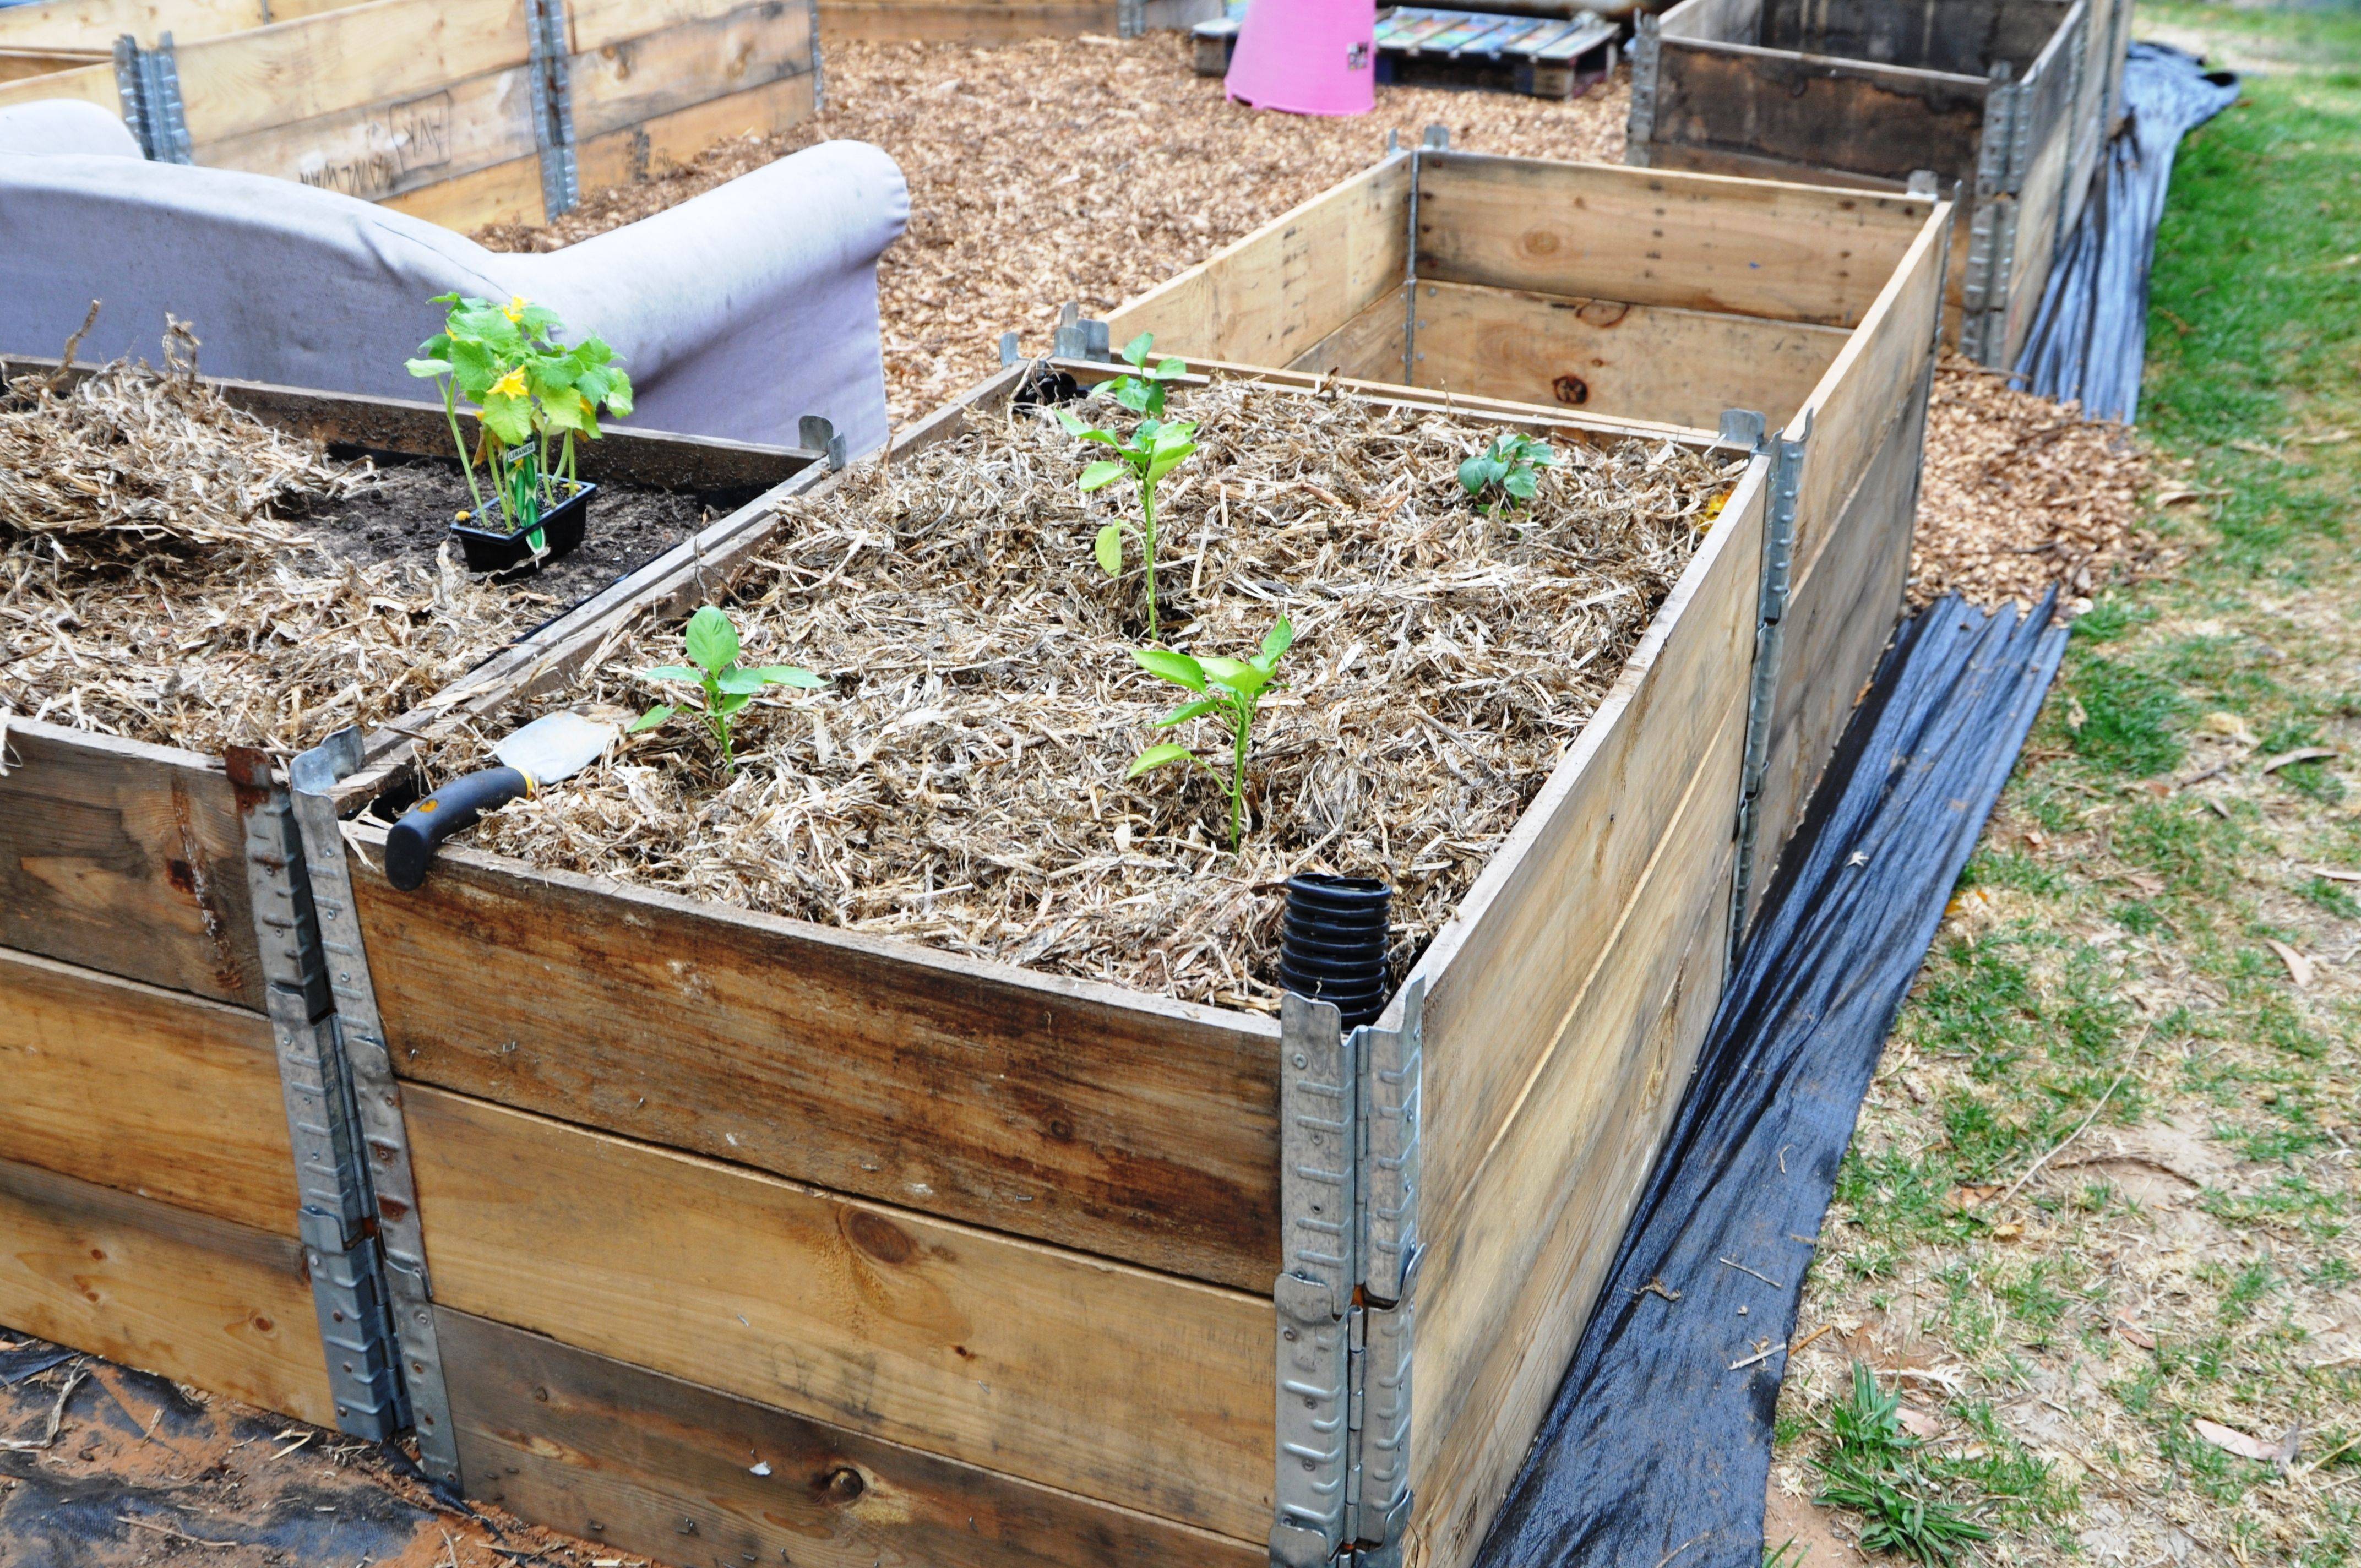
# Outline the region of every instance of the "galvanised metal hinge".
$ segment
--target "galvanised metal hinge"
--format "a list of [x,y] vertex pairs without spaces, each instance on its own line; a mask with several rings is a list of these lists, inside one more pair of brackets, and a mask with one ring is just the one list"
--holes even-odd
[[332,791],[338,782],[359,769],[363,757],[360,729],[348,728],[296,758],[288,770],[291,806],[318,929],[339,1058],[351,1090],[359,1134],[368,1157],[364,1170],[401,1374],[423,1468],[430,1476],[458,1488],[460,1468],[436,1333],[401,1097],[375,997]]
[[1145,0],[1116,0],[1117,37],[1127,39],[1140,37],[1146,32]]
[[1642,12],[1635,17],[1635,35],[1626,50],[1630,60],[1631,99],[1627,128],[1626,163],[1641,167],[1649,167],[1658,97],[1661,47],[1661,23],[1657,15]]
[[2004,199],[2022,183],[2022,139],[2029,138],[2029,126],[2020,129],[2019,121],[2029,119],[2026,88],[2011,84],[2012,65],[2003,60],[1992,66],[1985,116],[1978,150],[1974,204],[1963,286],[1960,351],[1980,363],[1990,364],[1993,312],[2005,309],[2005,270],[2008,249],[2013,243],[2013,203]]
[[1070,302],[1062,306],[1053,336],[1052,357],[1113,362],[1109,324],[1104,321],[1081,317],[1079,303]]
[[813,114],[818,115],[826,108],[826,84],[822,49],[818,0],[807,0],[808,36],[811,53],[813,85]]
[[247,879],[300,1199],[298,1219],[340,1431],[373,1441],[390,1438],[408,1425],[377,1241],[360,1124],[337,1035],[336,999],[302,839],[287,789],[278,781],[268,752],[232,747],[225,758],[245,830]]
[[545,221],[552,222],[575,207],[579,199],[576,136],[571,101],[567,28],[564,0],[527,0],[534,134],[539,154]]
[[803,449],[823,453],[829,470],[843,469],[849,459],[847,438],[837,431],[829,419],[822,415],[804,414],[798,420],[798,444]]
[[125,120],[148,159],[190,165],[194,160],[178,76],[172,33],[164,31],[154,49],[141,49],[132,34],[119,36],[114,55],[119,97]]
[[1320,1568],[1353,1557],[1365,1568],[1397,1568],[1412,1503],[1409,1470],[1415,1287],[1422,1251],[1418,1234],[1423,981],[1404,994],[1400,1029],[1363,1026],[1345,1033],[1335,1007],[1289,993],[1281,1009],[1281,1182],[1283,1270],[1273,1285],[1278,1319],[1275,1503],[1269,1560],[1279,1568]]
[[1758,838],[1760,796],[1765,780],[1784,649],[1784,619],[1790,600],[1797,504],[1812,417],[1806,411],[1803,433],[1795,438],[1770,435],[1763,414],[1733,409],[1722,415],[1720,431],[1723,443],[1745,446],[1771,459],[1770,486],[1763,536],[1758,597],[1758,621],[1736,829],[1736,849],[1729,950],[1733,964],[1743,936],[1752,888],[1753,850]]

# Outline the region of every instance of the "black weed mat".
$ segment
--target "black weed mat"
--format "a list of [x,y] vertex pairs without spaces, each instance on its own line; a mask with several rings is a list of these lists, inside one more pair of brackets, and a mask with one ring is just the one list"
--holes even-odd
[[1597,1308],[1543,1427],[1478,1557],[1479,1568],[1761,1568],[1773,1414],[1811,1250],[1865,1090],[1951,894],[2057,669],[2066,638],[2046,602],[2022,620],[2006,609],[1992,616],[1946,598],[1906,622],[1846,733],[1759,914]]

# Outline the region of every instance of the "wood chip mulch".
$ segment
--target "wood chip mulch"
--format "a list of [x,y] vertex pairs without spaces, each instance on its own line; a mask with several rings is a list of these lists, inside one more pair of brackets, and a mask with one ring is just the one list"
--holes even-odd
[[497,249],[555,249],[652,214],[816,141],[846,137],[877,144],[898,161],[911,190],[909,231],[882,259],[880,284],[889,404],[897,423],[922,416],[998,367],[998,334],[1017,329],[1028,354],[1044,354],[1059,306],[1071,300],[1101,315],[1378,160],[1390,128],[1411,146],[1430,123],[1448,126],[1454,148],[1495,153],[1620,162],[1630,99],[1620,76],[1572,101],[1427,89],[1380,88],[1375,113],[1350,119],[1256,113],[1224,98],[1221,81],[1193,74],[1183,34],[1154,33],[1135,40],[1047,40],[990,49],[944,44],[827,43],[825,112],[783,136],[730,140],[643,182],[592,193],[554,227],[499,226],[476,237]]
[[2158,482],[2153,460],[2123,425],[2082,420],[2077,409],[2013,389],[2006,379],[1954,355],[1939,367],[1931,399],[1908,600],[1915,609],[1951,592],[1981,604],[2037,600],[2052,584],[2059,587],[2062,609],[2074,613],[2101,587],[2168,572],[2182,556],[2147,527],[2144,497]]

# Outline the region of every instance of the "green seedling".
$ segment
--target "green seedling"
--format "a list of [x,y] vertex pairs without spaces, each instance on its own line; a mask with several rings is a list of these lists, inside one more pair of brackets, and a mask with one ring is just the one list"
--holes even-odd
[[[594,334],[569,347],[554,341],[564,326],[555,313],[514,295],[506,306],[451,292],[431,302],[447,307],[445,329],[425,341],[405,367],[415,378],[435,378],[476,507],[463,520],[511,533],[527,532],[535,550],[544,547],[538,529],[543,517],[576,488],[576,439],[598,440],[600,410],[621,419],[633,409],[631,381],[608,345]],[[475,407],[480,431],[472,449],[461,433],[456,409],[462,396]],[[490,477],[498,508],[488,508],[476,472],[480,463]]]
[[[736,628],[726,613],[710,605],[697,610],[686,625],[685,641],[689,665],[665,665],[642,673],[645,680],[687,684],[699,689],[695,711],[708,728],[721,756],[725,775],[734,774],[734,725],[737,715],[763,690],[774,685],[812,690],[826,685],[820,677],[802,667],[780,665],[748,668],[737,664],[741,643]],[[682,709],[679,704],[659,704],[648,709],[629,726],[630,734],[657,728]]]
[[1117,457],[1092,462],[1080,476],[1082,491],[1093,492],[1128,475],[1139,484],[1142,517],[1137,530],[1114,521],[1099,530],[1094,543],[1094,557],[1107,576],[1122,575],[1126,533],[1135,533],[1140,542],[1144,559],[1149,637],[1159,636],[1157,588],[1156,488],[1163,477],[1196,451],[1194,422],[1162,421],[1167,384],[1184,372],[1181,360],[1169,358],[1151,368],[1145,365],[1152,336],[1144,334],[1125,347],[1125,357],[1140,374],[1120,378],[1109,384],[1117,403],[1142,416],[1128,438],[1093,426],[1067,410],[1056,411],[1069,434],[1114,448]]
[[[1230,733],[1232,751],[1229,782],[1231,840],[1234,853],[1243,839],[1243,782],[1250,752],[1253,723],[1263,694],[1278,685],[1273,678],[1278,662],[1293,642],[1292,625],[1283,614],[1263,639],[1259,653],[1245,662],[1213,655],[1202,659],[1163,650],[1133,650],[1133,657],[1143,670],[1200,694],[1199,699],[1186,703],[1157,720],[1157,728],[1170,728],[1204,716],[1216,718]],[[1220,769],[1184,746],[1168,741],[1144,750],[1133,762],[1126,776],[1129,779],[1169,763],[1194,762],[1219,774]]]
[[1557,456],[1551,445],[1534,437],[1514,433],[1497,437],[1486,450],[1470,456],[1458,468],[1458,480],[1471,499],[1480,500],[1488,490],[1495,491],[1488,512],[1495,517],[1505,499],[1529,503],[1538,491],[1539,469],[1554,465]]
[[1816,1464],[1824,1483],[1816,1501],[1862,1515],[1861,1541],[1864,1550],[1901,1553],[1929,1568],[1949,1564],[1972,1543],[1992,1540],[1992,1531],[1936,1494],[1938,1483],[1927,1474],[1917,1440],[1902,1428],[1900,1393],[1882,1391],[1867,1365],[1855,1362],[1850,1398],[1834,1404],[1829,1411],[1828,1448]]

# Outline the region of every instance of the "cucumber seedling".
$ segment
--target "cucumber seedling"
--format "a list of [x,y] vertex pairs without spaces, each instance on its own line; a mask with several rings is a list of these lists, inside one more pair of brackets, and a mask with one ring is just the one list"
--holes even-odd
[[1157,588],[1156,486],[1196,450],[1194,422],[1163,421],[1167,385],[1184,372],[1183,362],[1170,357],[1151,367],[1145,364],[1153,335],[1144,334],[1126,345],[1123,355],[1137,373],[1109,383],[1113,397],[1120,405],[1142,416],[1128,438],[1094,427],[1065,409],[1057,410],[1057,417],[1071,435],[1113,448],[1116,457],[1091,462],[1079,478],[1082,490],[1092,493],[1128,475],[1140,486],[1141,521],[1136,529],[1113,521],[1097,531],[1093,555],[1104,572],[1111,577],[1122,575],[1126,532],[1139,538],[1144,564],[1149,638],[1159,636]]
[[[1283,614],[1263,639],[1258,654],[1244,661],[1216,656],[1200,658],[1164,650],[1133,650],[1133,658],[1143,670],[1202,695],[1156,720],[1158,729],[1170,728],[1202,717],[1213,717],[1228,730],[1231,740],[1229,784],[1231,840],[1234,853],[1243,839],[1243,782],[1250,752],[1253,725],[1262,696],[1278,685],[1274,675],[1279,660],[1291,645],[1295,632]],[[1221,770],[1183,745],[1168,742],[1147,748],[1132,762],[1126,780],[1169,763],[1194,762],[1219,774]]]
[[1471,499],[1481,500],[1488,490],[1495,491],[1488,514],[1496,516],[1504,501],[1530,502],[1538,491],[1539,469],[1554,465],[1557,454],[1547,443],[1519,432],[1497,436],[1487,449],[1466,458],[1457,469],[1458,480]]
[[[737,715],[763,690],[774,685],[814,690],[826,683],[809,670],[789,664],[745,668],[737,663],[741,642],[736,628],[727,614],[710,604],[698,609],[685,628],[685,648],[691,665],[664,665],[642,673],[649,681],[688,684],[697,689],[693,712],[704,722],[720,755],[725,775],[734,775],[734,725]],[[628,733],[639,733],[659,726],[683,709],[680,704],[657,704],[630,724]]]

